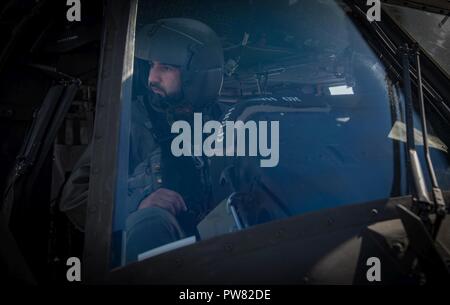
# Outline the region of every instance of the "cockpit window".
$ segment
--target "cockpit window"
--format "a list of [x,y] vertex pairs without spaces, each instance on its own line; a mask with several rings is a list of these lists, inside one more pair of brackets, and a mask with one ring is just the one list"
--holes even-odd
[[[133,73],[123,92],[120,145],[113,227],[111,266],[116,267],[147,258],[212,237],[299,214],[408,194],[405,160],[405,132],[403,98],[398,82],[390,78],[385,68],[347,13],[351,9],[339,1],[285,1],[138,1]],[[449,136],[436,133],[431,123],[428,128],[432,157],[441,187],[446,190],[450,187]],[[416,124],[416,144],[421,145],[421,128]]]

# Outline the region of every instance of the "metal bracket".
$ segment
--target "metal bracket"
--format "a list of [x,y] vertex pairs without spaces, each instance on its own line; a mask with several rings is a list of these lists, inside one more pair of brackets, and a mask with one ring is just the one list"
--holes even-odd
[[[419,259],[420,265],[427,277],[427,283],[434,283],[439,284],[446,283],[450,283],[450,273],[442,254],[438,252],[436,245],[422,220],[415,214],[403,205],[399,204],[396,207],[408,237],[410,246]],[[440,247],[441,251],[447,252],[444,247]],[[450,253],[442,253],[448,257]]]

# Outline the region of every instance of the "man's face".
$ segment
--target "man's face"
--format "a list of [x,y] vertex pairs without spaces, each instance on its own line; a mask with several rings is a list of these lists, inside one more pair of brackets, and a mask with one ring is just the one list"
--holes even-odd
[[164,98],[174,97],[179,95],[181,90],[181,72],[179,68],[156,61],[151,63],[151,68],[149,74],[148,81],[150,89],[156,94]]

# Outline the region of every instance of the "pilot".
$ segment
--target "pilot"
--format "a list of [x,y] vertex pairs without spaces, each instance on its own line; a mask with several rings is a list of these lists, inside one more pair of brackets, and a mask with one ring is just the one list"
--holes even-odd
[[[148,91],[134,108],[132,116],[134,122],[131,133],[131,159],[138,159],[145,155],[144,160],[137,165],[129,180],[130,199],[128,205],[129,215],[126,221],[125,236],[126,262],[136,260],[138,255],[150,249],[190,236],[196,235],[196,224],[208,213],[211,194],[208,171],[208,162],[200,157],[185,156],[174,157],[170,149],[171,141],[175,135],[170,133],[170,125],[177,120],[193,122],[194,112],[201,112],[204,120],[219,118],[221,112],[216,100],[223,81],[223,51],[219,38],[211,28],[199,21],[183,18],[161,19],[150,25],[145,26],[138,32],[136,40],[136,57],[150,66],[146,83]],[[148,138],[148,129],[152,136]],[[138,163],[130,159],[130,163]],[[143,124],[136,124],[140,120]]]

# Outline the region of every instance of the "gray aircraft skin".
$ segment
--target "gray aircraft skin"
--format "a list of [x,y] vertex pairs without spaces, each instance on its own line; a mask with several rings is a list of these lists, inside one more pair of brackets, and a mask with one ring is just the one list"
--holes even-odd
[[[262,14],[274,5],[292,9],[303,1],[241,1],[238,8],[224,1],[192,2],[166,1],[162,4],[152,2],[107,0],[93,4],[83,2],[82,20],[71,22],[66,19],[67,6],[59,1],[11,1],[0,4],[1,33],[6,39],[0,50],[0,125],[2,129],[0,184],[3,195],[0,223],[0,278],[11,283],[30,284],[66,282],[67,257],[79,257],[82,262],[82,282],[90,284],[217,284],[394,285],[438,285],[450,283],[450,155],[450,20],[450,2],[444,0],[382,1],[381,21],[368,21],[366,0],[330,0],[341,11],[330,14],[345,21],[345,29],[354,29],[349,38],[355,49],[343,48],[339,28],[317,27],[323,41],[296,35],[286,22],[285,32],[273,30]],[[209,158],[215,212],[223,207],[221,219],[212,225],[213,210],[198,227],[197,242],[152,257],[129,263],[124,263],[121,238],[124,220],[118,198],[125,198],[128,190],[118,185],[129,173],[127,132],[122,123],[126,107],[123,101],[134,94],[137,71],[134,55],[136,31],[146,23],[143,16],[155,19],[180,13],[210,21],[223,41],[226,71],[218,102],[224,107],[227,119],[280,120],[280,162],[278,167],[263,169],[252,158]],[[325,89],[343,86],[354,90],[351,96],[334,96]],[[304,1],[306,14],[327,1]],[[320,22],[312,15],[304,15],[302,26]],[[253,31],[246,32],[245,17],[254,20]],[[273,11],[273,19],[283,26],[284,18]],[[292,54],[292,49],[305,51],[303,58]],[[380,265],[381,269],[372,274],[374,265]]]

